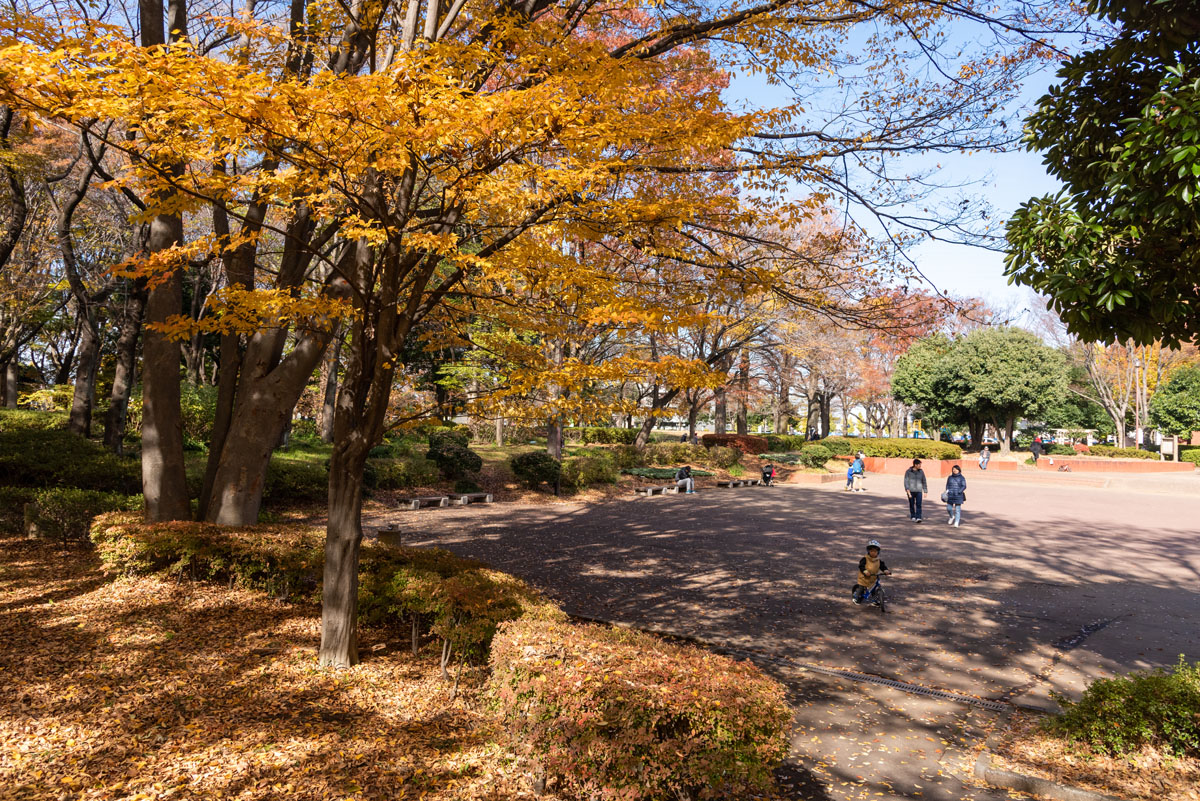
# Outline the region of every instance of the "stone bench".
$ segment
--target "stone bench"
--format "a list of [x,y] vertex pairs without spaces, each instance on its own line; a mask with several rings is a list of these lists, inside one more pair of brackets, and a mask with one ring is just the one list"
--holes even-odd
[[428,506],[447,507],[451,499],[447,496],[431,496],[408,499],[403,499],[398,502],[401,505],[407,504],[411,510],[416,510]]
[[452,493],[449,497],[456,505],[467,505],[473,503],[493,503],[493,497],[491,493]]
[[679,490],[675,485],[667,485],[663,486],[651,486],[639,487],[635,489],[635,493],[648,497],[663,494],[678,494]]
[[717,486],[721,488],[739,488],[745,486],[764,486],[764,482],[760,479],[737,479],[733,480],[725,480],[717,482]]

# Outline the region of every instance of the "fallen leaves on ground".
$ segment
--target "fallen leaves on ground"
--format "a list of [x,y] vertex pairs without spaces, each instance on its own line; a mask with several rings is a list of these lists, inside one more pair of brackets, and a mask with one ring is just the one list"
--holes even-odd
[[493,743],[491,724],[478,695],[483,669],[465,671],[457,702],[440,676],[432,646],[422,658],[412,658],[401,639],[364,631],[360,666],[337,672],[318,669],[316,655],[320,620],[315,609],[276,602],[262,594],[206,585],[106,577],[89,551],[9,538],[0,544],[0,799],[278,799],[510,799],[530,796],[509,755]]
[[1039,728],[1040,716],[1019,712],[1013,716],[1010,725],[1002,731],[992,747],[993,763],[1003,769],[1052,780],[1063,784],[1106,793],[1134,801],[1158,801],[1166,797],[1176,801],[1200,801],[1200,760],[1191,758],[1172,758],[1150,747],[1126,757],[1116,757],[1094,752],[1085,745],[1070,743],[1046,733]]

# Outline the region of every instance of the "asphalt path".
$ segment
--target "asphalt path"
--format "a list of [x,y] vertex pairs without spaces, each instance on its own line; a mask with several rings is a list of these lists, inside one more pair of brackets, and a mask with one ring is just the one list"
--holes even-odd
[[[754,658],[789,687],[797,713],[786,783],[796,798],[845,800],[870,798],[1001,799],[1009,794],[977,786],[969,774],[971,748],[1001,713],[813,672],[806,665],[841,669],[1005,703],[1052,707],[1051,690],[1076,695],[1089,679],[1118,672],[1172,665],[1180,655],[1200,660],[1200,530],[1200,475],[1093,486],[1041,476],[1027,482],[969,472],[962,526],[951,528],[937,499],[941,480],[932,480],[923,524],[911,523],[899,476],[869,476],[865,493],[844,493],[838,485],[727,489],[599,504],[495,505],[396,513],[370,522],[399,524],[405,544],[442,546],[528,579],[574,614],[695,638]],[[857,562],[869,538],[879,538],[888,567],[889,615],[848,602]]]

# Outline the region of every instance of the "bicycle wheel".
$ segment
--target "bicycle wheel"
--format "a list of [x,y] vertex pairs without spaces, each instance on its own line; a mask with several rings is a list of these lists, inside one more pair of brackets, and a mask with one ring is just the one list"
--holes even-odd
[[886,614],[886,596],[884,592],[882,586],[879,590],[878,605],[882,614]]

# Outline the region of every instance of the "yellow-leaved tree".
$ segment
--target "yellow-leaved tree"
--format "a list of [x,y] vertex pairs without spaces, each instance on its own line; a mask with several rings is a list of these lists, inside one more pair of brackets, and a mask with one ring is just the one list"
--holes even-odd
[[[170,520],[188,515],[179,424],[179,341],[201,324],[222,336],[218,416],[200,506],[204,518],[224,524],[255,522],[270,453],[338,324],[347,332],[334,423],[323,596],[322,665],[355,664],[357,578],[364,460],[384,433],[388,403],[406,345],[418,331],[456,332],[464,298],[576,292],[568,306],[532,303],[506,320],[553,342],[585,308],[590,326],[623,326],[644,335],[702,323],[704,292],[802,298],[810,294],[795,260],[757,256],[766,246],[745,231],[794,229],[842,201],[897,224],[896,240],[938,222],[888,211],[929,183],[892,181],[888,161],[901,153],[994,146],[1004,141],[999,112],[1029,64],[1047,52],[1042,35],[1058,25],[1059,4],[909,1],[791,0],[692,2],[357,0],[349,4],[292,1],[280,15],[249,0],[240,16],[227,19],[180,0],[140,0],[137,38],[117,17],[64,19],[39,16],[36,8],[7,9],[0,41],[0,99],[45,124],[72,127],[124,157],[107,182],[136,200],[142,252],[119,269],[147,283],[142,475],[150,517]],[[181,314],[180,277],[184,263],[219,257],[226,286],[202,324]],[[781,91],[775,108],[739,109],[725,103],[720,76],[731,69],[804,90],[802,96]],[[528,387],[579,380],[553,355],[513,379]],[[548,258],[575,251],[578,244],[633,256],[632,261]],[[679,387],[701,382],[699,365],[678,364],[670,379]],[[984,25],[991,37],[959,41],[958,18]]]

